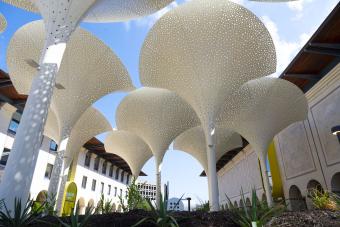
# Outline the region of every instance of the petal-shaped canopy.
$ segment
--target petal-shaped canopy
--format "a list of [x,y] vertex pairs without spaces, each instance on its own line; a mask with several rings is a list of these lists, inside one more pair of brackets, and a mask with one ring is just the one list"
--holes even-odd
[[61,142],[60,133],[59,123],[56,115],[53,110],[49,109],[49,110],[46,122],[44,129],[44,135],[52,139],[57,143]]
[[0,13],[0,33],[4,32],[7,26],[7,22],[4,16]]
[[262,22],[251,12],[238,4],[225,0],[195,0],[181,5],[165,14],[153,27],[146,38],[141,51],[140,60],[140,78],[144,86],[164,88],[175,92],[184,99],[193,107],[201,121],[202,125],[206,125],[215,119],[220,107],[226,104],[226,99],[246,81],[274,73],[276,69],[276,57],[275,48],[271,36]]
[[[84,21],[89,22],[106,22],[123,21],[138,18],[146,15],[151,14],[161,9],[174,0],[85,0],[91,3],[84,4],[83,0],[73,0],[71,3],[69,13],[74,17],[81,16],[77,14],[83,13],[82,6],[89,4],[93,4],[84,18]],[[46,15],[51,14],[51,7],[55,7],[55,12],[57,12],[61,6],[54,4],[56,0],[43,0],[42,5],[40,2],[41,0],[2,0],[5,2],[26,10],[37,13],[39,12],[38,7],[32,2],[36,2],[39,4],[40,10],[44,10]],[[41,14],[45,14],[42,11]]]
[[169,146],[178,135],[184,131],[199,124],[199,121],[195,113],[187,103],[173,92],[165,89],[151,88],[143,87],[132,92],[123,99],[117,109],[116,116],[117,129],[133,132],[144,140],[150,147],[156,159],[160,162]]
[[[74,34],[70,39],[67,47],[58,73],[56,82],[59,89],[54,89],[51,104],[51,108],[56,115],[60,128],[60,138],[69,135],[71,129],[76,122],[87,108],[88,108],[96,101],[107,94],[117,91],[129,91],[134,88],[128,73],[126,69],[120,60],[112,51],[108,46],[88,32],[82,29],[77,29]],[[15,33],[9,44],[7,54],[7,64],[12,82],[19,93],[24,94],[28,94],[33,78],[37,75],[37,71],[26,63],[25,59],[32,59],[39,62],[40,53],[43,48],[45,36],[43,21],[36,21],[23,26]]]
[[73,159],[78,153],[83,145],[92,138],[97,135],[112,130],[112,128],[110,124],[107,120],[99,111],[92,107],[89,107],[82,115],[76,123],[71,132],[69,139],[67,143],[65,157],[66,155],[65,167],[68,167]]
[[142,168],[147,161],[152,157],[152,152],[148,145],[138,136],[133,133],[126,131],[114,130],[108,134],[105,140],[104,144],[106,152],[115,154],[123,158],[128,164],[134,176],[138,177]]
[[285,80],[275,78],[265,77],[258,79],[252,80],[244,84],[232,97],[230,105],[223,110],[219,120],[221,124],[234,130],[239,133],[248,140],[251,145],[257,150],[262,151],[267,150],[267,147],[275,135],[292,123],[306,119],[308,112],[308,104],[304,93],[295,85]]
[[[186,152],[190,154],[198,160],[206,171],[208,170],[207,155],[206,150],[206,145],[204,132],[201,126],[198,126],[187,130],[181,134],[175,139],[174,144],[174,149],[179,150]],[[216,137],[215,136],[216,142],[216,160],[220,159],[225,153],[233,149],[238,148],[242,146],[242,139],[240,135],[226,128],[216,127],[215,131]]]

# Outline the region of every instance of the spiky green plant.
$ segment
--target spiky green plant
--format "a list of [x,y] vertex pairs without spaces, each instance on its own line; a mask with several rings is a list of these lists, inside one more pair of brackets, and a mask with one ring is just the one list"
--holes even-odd
[[105,198],[104,194],[101,194],[101,198],[100,198],[99,202],[98,202],[94,212],[96,214],[105,214],[112,213],[112,212],[114,205],[112,201],[113,200],[105,200]]
[[[155,224],[156,226],[163,227],[179,227],[178,223],[174,217],[170,215],[172,211],[168,211],[167,206],[167,202],[166,198],[161,195],[160,194],[161,198],[159,206],[159,207],[153,205],[151,201],[148,198],[148,203],[151,208],[151,215],[150,217],[146,217],[142,219],[132,226],[133,227],[138,226],[146,222]],[[179,200],[179,201],[182,199],[183,195],[182,196]]]
[[81,219],[80,221],[79,209],[79,205],[77,205],[75,210],[72,211],[70,216],[69,217],[69,224],[65,222],[58,217],[57,218],[59,223],[64,227],[83,227],[87,226],[88,221],[92,214],[93,210],[93,208],[92,207],[86,208],[85,213]]
[[202,201],[202,200],[198,198],[198,199],[200,203],[198,206],[197,204],[196,211],[201,211],[208,212],[210,210],[210,206],[209,201]]
[[241,203],[240,207],[235,207],[228,196],[226,195],[228,201],[229,207],[233,221],[240,225],[242,227],[251,227],[254,222],[258,226],[262,226],[266,223],[273,217],[281,213],[285,210],[285,206],[282,204],[275,205],[274,207],[269,207],[265,201],[259,201],[256,194],[256,190],[252,188],[252,198],[251,205],[247,207],[245,198],[243,190],[241,188]]
[[311,197],[314,207],[318,209],[329,210],[339,210],[340,208],[339,203],[340,205],[340,198],[334,193],[326,191],[315,189],[314,189],[309,192],[309,196]]
[[41,212],[43,208],[43,203],[39,208],[38,206],[36,210],[32,209],[34,202],[33,200],[28,200],[25,205],[26,206],[22,207],[22,203],[20,199],[15,197],[14,202],[14,208],[13,212],[7,208],[6,203],[2,200],[1,205],[2,209],[0,211],[0,226],[7,227],[25,227],[38,220],[41,216]]
[[[147,204],[145,199],[143,198],[138,189],[138,185],[136,181],[136,178],[133,178],[131,184],[127,186],[127,193],[124,200],[122,196],[119,196],[120,204],[122,208],[123,211],[126,212],[130,210],[141,209],[146,209],[148,208],[148,204]],[[127,202],[125,205],[125,201]]]

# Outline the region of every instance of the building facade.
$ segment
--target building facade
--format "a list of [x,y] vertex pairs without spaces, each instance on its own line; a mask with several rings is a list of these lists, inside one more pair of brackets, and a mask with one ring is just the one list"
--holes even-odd
[[[84,213],[86,207],[95,207],[100,199],[103,193],[105,200],[111,200],[113,204],[113,211],[122,212],[119,200],[119,196],[125,197],[127,190],[127,186],[130,182],[131,178],[131,174],[116,165],[110,160],[104,158],[92,151],[82,148],[79,152],[76,162],[72,166],[72,171],[70,171],[69,182],[65,194],[73,194],[74,203],[79,203],[80,213]],[[34,168],[34,174],[30,189],[30,198],[37,201],[41,201],[45,199],[45,194],[48,190],[51,176],[57,154],[58,146],[52,139],[44,136],[37,158],[36,166]],[[5,102],[0,109],[0,183],[1,177],[6,168],[7,160],[9,156],[19,123],[21,114],[17,111],[15,107]],[[73,188],[71,193],[69,191]]]
[[146,199],[155,200],[156,198],[156,185],[154,184],[149,183],[145,182],[138,182],[138,189],[142,197]]

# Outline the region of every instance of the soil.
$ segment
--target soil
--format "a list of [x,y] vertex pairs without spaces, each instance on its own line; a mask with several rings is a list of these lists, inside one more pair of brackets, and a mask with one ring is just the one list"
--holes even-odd
[[313,210],[311,211],[289,212],[285,212],[279,216],[272,218],[272,220],[267,223],[266,227],[272,226],[279,227],[335,227],[340,227],[340,211]]
[[[285,212],[279,216],[273,218],[270,222],[266,224],[266,227],[274,226],[279,227],[340,227],[340,211],[327,211],[315,210],[313,211],[289,212]],[[231,220],[229,212],[228,211],[214,212],[209,213],[200,211],[193,212],[176,212],[171,215],[176,218],[176,219],[181,227],[233,227],[239,226]],[[98,215],[93,215],[89,218],[88,227],[129,227],[136,223],[144,217],[149,217],[151,213],[141,210],[136,210],[126,213],[117,213]],[[56,217],[48,216],[42,219],[45,223],[35,223],[30,226],[41,227],[55,226],[59,223]],[[156,225],[146,223],[139,226],[143,227],[152,227]],[[65,217],[61,218],[64,222],[68,223],[69,218]],[[83,218],[80,215],[80,220]],[[45,224],[50,223],[52,224]]]

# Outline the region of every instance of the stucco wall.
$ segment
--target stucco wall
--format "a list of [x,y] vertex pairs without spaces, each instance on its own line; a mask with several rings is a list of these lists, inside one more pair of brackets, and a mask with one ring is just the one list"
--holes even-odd
[[226,195],[230,198],[233,204],[235,200],[239,205],[240,198],[241,200],[240,193],[242,188],[246,198],[251,199],[251,192],[252,188],[256,188],[258,198],[262,198],[264,192],[263,190],[260,170],[259,167],[259,163],[255,151],[248,145],[245,149],[240,152],[234,159],[221,169],[218,173],[220,204],[226,204],[227,200]]
[[[340,125],[340,64],[339,64],[331,71],[311,89],[306,94],[309,105],[309,111],[308,118],[304,121],[293,124],[280,132],[274,139],[279,166],[282,179],[285,198],[289,200],[289,190],[292,185],[296,185],[304,198],[307,194],[307,184],[313,180],[319,182],[324,189],[331,190],[331,178],[338,172],[340,172],[340,144],[336,136],[331,134],[331,127]],[[250,146],[248,146],[230,162],[219,171],[219,184],[220,200],[221,204],[225,204],[225,193],[233,200],[239,201],[240,197],[238,196],[242,186],[244,192],[248,192],[251,186],[255,184],[258,191],[258,198],[262,193],[261,176],[258,167],[256,154],[252,150]],[[310,201],[305,197],[308,207],[310,207]]]

